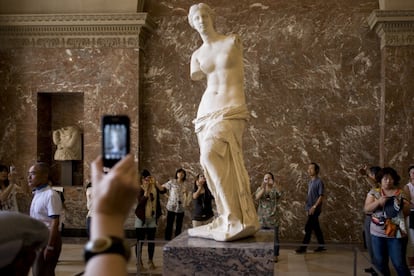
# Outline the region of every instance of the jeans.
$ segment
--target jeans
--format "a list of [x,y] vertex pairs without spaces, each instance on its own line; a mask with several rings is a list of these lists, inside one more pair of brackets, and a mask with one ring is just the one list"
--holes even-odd
[[406,244],[403,239],[393,238],[388,238],[371,235],[372,246],[373,252],[374,257],[373,262],[376,268],[385,276],[390,276],[391,274],[388,265],[389,258],[390,258],[396,271],[399,276],[404,276],[411,275],[410,271],[405,261],[404,248]]
[[364,225],[364,233],[367,250],[369,254],[371,263],[373,263],[373,253],[372,246],[370,228],[371,220],[371,215],[367,215],[365,216]]

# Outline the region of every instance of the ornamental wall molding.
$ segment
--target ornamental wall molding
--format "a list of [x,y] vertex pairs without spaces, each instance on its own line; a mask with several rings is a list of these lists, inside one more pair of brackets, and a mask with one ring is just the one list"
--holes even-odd
[[414,45],[414,10],[374,10],[368,18],[368,23],[371,29],[375,30],[381,40],[381,49],[386,46],[401,46]]
[[155,29],[155,24],[146,13],[115,13],[113,14],[84,14],[22,15],[0,15],[0,48],[17,48],[28,47],[51,48],[86,48],[90,47],[135,48],[143,48],[145,40],[150,32]]

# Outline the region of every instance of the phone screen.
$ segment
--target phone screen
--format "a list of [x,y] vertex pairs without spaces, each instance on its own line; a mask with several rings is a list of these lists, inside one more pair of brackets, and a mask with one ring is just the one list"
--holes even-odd
[[103,117],[103,123],[102,127],[103,137],[102,142],[103,140],[103,154],[104,166],[110,168],[125,156],[129,153],[129,118],[126,116],[107,116],[109,115]]

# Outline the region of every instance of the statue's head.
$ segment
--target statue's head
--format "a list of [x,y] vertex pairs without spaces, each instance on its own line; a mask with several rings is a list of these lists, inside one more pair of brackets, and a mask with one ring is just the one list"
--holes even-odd
[[212,22],[216,21],[215,20],[215,14],[213,10],[208,5],[203,3],[198,3],[200,4],[195,4],[190,7],[188,15],[188,21],[191,27],[194,28],[195,28],[193,20],[193,17],[195,13],[200,11],[202,10],[206,11],[209,15],[211,19]]

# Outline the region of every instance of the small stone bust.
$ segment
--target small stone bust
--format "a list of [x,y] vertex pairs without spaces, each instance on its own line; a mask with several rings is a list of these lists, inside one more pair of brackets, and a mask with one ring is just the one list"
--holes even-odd
[[81,133],[79,129],[75,126],[64,127],[53,131],[53,142],[57,145],[57,149],[54,156],[55,160],[82,160],[81,143]]

